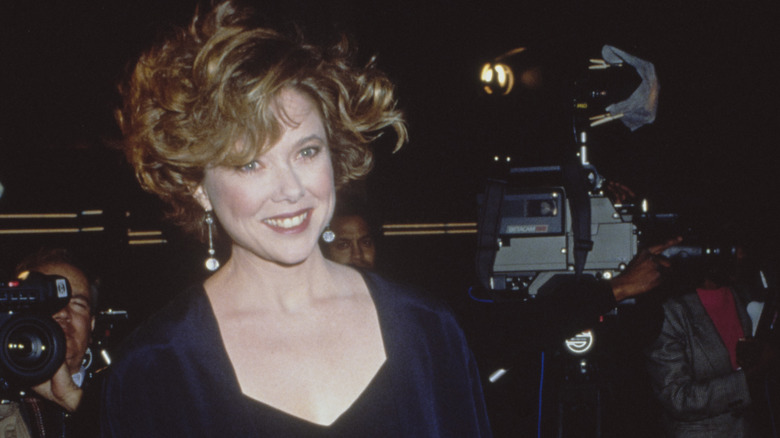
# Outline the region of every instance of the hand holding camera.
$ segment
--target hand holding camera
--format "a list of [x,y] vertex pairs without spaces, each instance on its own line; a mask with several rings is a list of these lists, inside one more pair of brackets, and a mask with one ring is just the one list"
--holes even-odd
[[83,394],[83,390],[75,384],[72,377],[69,372],[67,366],[63,363],[51,378],[33,387],[34,391],[44,398],[54,402],[61,406],[70,412],[74,412],[77,409]]
[[68,304],[71,296],[70,284],[64,277],[31,272],[26,279],[6,282],[0,282],[0,392],[36,385],[50,378],[63,365],[66,349],[66,341],[61,327],[52,319],[51,315]]
[[618,302],[623,300],[643,293],[653,289],[661,283],[663,271],[671,266],[670,261],[661,254],[667,249],[678,244],[683,240],[680,236],[667,241],[662,244],[648,248],[637,255],[628,265],[625,271],[618,276],[611,280],[611,283],[615,297]]

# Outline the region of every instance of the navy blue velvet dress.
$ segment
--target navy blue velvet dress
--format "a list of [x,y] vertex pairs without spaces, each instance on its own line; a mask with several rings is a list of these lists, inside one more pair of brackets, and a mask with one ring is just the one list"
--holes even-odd
[[374,274],[364,272],[364,278],[376,306],[387,357],[386,361],[371,383],[351,407],[330,426],[324,427],[303,421],[247,397],[242,393],[221,339],[213,311],[202,287],[192,287],[141,327],[130,337],[106,378],[103,393],[104,406],[101,415],[101,435],[108,437],[291,437],[327,436],[418,437],[491,437],[480,380],[476,365],[463,333],[451,312],[439,303],[425,298],[419,291],[386,280]]

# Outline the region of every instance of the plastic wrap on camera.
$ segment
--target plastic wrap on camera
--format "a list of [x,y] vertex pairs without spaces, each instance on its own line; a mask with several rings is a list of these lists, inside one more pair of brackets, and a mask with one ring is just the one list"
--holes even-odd
[[606,109],[610,114],[623,114],[621,120],[623,124],[633,131],[646,124],[653,123],[656,117],[660,87],[653,64],[629,54],[612,46],[606,45],[602,49],[602,56],[605,61],[610,64],[626,63],[635,68],[642,81],[638,88],[633,92],[629,98],[623,101],[609,105]]

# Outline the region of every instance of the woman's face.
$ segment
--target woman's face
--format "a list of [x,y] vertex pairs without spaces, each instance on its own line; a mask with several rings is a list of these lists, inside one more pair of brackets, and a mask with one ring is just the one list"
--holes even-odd
[[273,262],[288,265],[297,264],[307,259],[318,246],[317,241],[331,217],[335,201],[334,177],[324,124],[321,115],[310,99],[300,92],[288,90],[280,94],[277,115],[285,130],[279,141],[264,153],[245,165],[237,167],[218,166],[206,169],[204,179],[196,192],[196,198],[206,210],[212,209],[233,243],[233,258],[251,254]]

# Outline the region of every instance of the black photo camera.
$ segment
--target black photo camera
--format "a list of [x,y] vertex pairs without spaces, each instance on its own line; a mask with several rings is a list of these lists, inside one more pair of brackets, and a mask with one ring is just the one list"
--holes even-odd
[[25,279],[0,282],[0,391],[28,387],[42,382],[50,378],[63,363],[66,351],[66,342],[62,329],[51,316],[68,304],[71,296],[70,284],[64,277],[30,272]]

